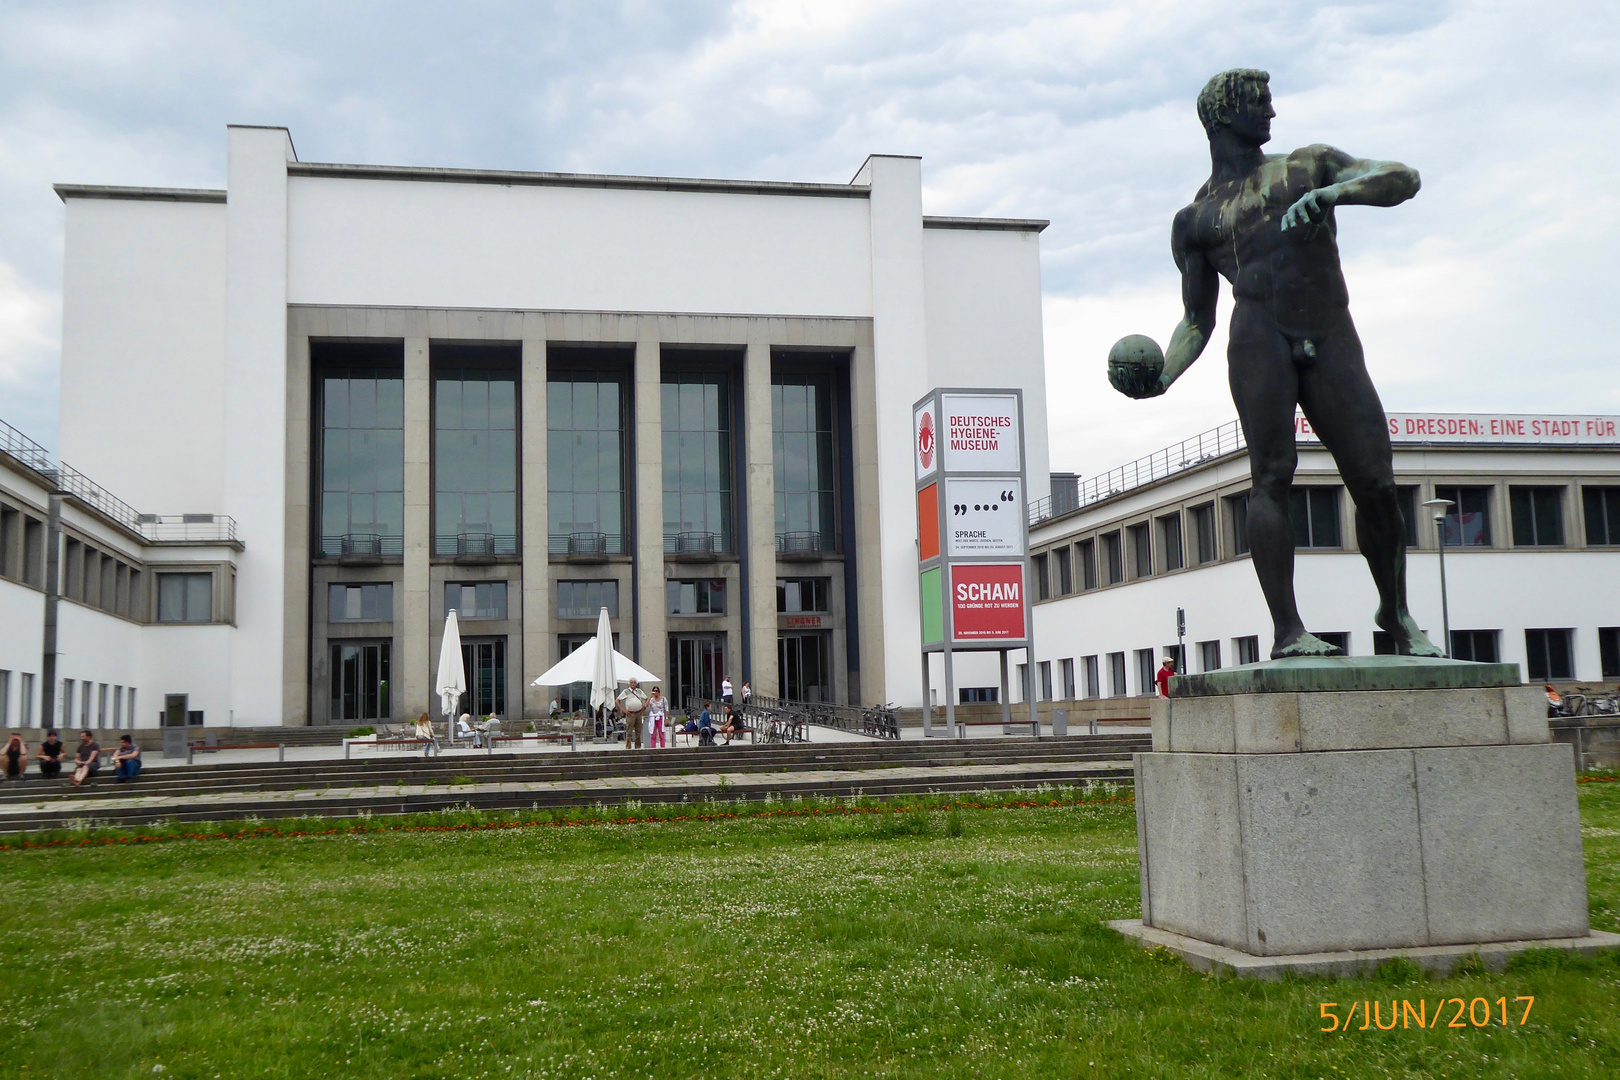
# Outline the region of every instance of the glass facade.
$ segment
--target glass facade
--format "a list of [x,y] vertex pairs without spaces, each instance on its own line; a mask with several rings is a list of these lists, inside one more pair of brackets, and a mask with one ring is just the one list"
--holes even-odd
[[662,384],[662,406],[664,529],[666,551],[674,553],[705,551],[726,552],[734,551],[730,380],[723,373],[666,374]]
[[334,584],[329,587],[329,608],[328,617],[330,622],[363,621],[391,621],[393,617],[392,583],[353,585]]
[[508,594],[507,583],[503,581],[473,583],[446,583],[445,610],[456,609],[459,620],[476,619],[491,619],[502,620],[508,618]]
[[619,595],[618,582],[614,580],[581,581],[577,580],[559,580],[557,584],[558,618],[597,618],[602,608],[606,607],[610,618],[619,618]]
[[497,369],[457,369],[440,370],[434,377],[435,468],[435,555],[513,555],[517,553],[517,385],[514,373]]
[[704,579],[700,580],[671,580],[666,583],[668,615],[717,615],[725,613],[725,579]]
[[330,715],[331,720],[358,720],[387,719],[390,715],[389,690],[390,642],[374,642],[336,643],[331,646]]
[[321,419],[320,446],[320,554],[328,558],[348,554],[401,554],[403,531],[403,380],[398,370],[354,368],[326,370],[318,379]]
[[624,392],[619,378],[592,373],[559,373],[548,381],[548,527],[551,553],[621,554],[625,552],[625,441]]
[[827,375],[778,375],[772,385],[773,444],[775,483],[775,528],[778,550],[835,550],[836,542],[834,439],[831,381]]

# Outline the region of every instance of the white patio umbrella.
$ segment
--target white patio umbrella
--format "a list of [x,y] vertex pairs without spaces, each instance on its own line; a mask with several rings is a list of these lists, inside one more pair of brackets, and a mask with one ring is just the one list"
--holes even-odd
[[[597,678],[597,670],[601,656],[598,650],[598,642],[604,640],[611,643],[611,630],[599,628],[599,635],[583,643],[553,667],[532,681],[533,686],[564,686],[580,682],[592,682],[594,691]],[[643,683],[661,682],[660,677],[637,664],[616,650],[609,648],[608,652],[611,657],[613,686],[633,678]]]
[[613,702],[617,692],[617,676],[614,668],[611,627],[608,611],[605,606],[600,609],[596,638],[596,653],[591,669],[591,687],[590,702],[594,710]]
[[[466,680],[456,610],[452,608],[447,613],[445,627],[439,660],[437,681],[435,689],[441,700],[442,714],[449,719],[453,717],[460,699],[466,690]],[[450,725],[452,738],[454,738],[454,723]]]

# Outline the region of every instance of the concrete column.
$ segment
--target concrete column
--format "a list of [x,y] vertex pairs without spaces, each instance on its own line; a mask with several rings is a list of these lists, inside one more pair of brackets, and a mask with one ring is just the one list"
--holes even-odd
[[545,321],[542,315],[528,314],[525,318],[522,342],[521,399],[521,486],[523,575],[522,580],[522,633],[521,666],[523,713],[529,720],[545,716],[551,688],[531,686],[532,681],[551,665],[552,611],[549,564],[548,454],[548,419]]
[[228,130],[225,284],[224,390],[224,512],[234,517],[245,549],[241,556],[236,629],[232,635],[229,714],[238,725],[282,723],[285,672],[285,587],[287,391],[287,163],[296,159],[286,129],[232,126]]
[[[879,500],[878,411],[873,347],[867,344],[855,347],[851,364],[853,471],[856,514],[857,582],[860,669],[858,680],[851,678],[850,701],[857,703],[880,704],[892,699],[909,698],[914,677],[888,681],[885,666],[885,645],[883,536],[879,528]],[[915,641],[901,638],[896,647],[908,653],[920,651],[920,623]],[[915,595],[917,573],[914,546],[910,577]]]
[[663,532],[663,480],[661,398],[661,357],[657,318],[649,317],[641,319],[636,342],[634,385],[635,453],[632,479],[635,504],[635,571],[638,595],[637,615],[638,638],[633,656],[643,667],[661,676],[667,676],[667,650]]
[[775,598],[776,560],[775,551],[773,421],[771,402],[771,357],[767,321],[755,320],[750,323],[744,370],[745,478],[745,512],[747,516],[747,550],[743,569],[749,585],[749,632],[751,648],[750,668],[741,674],[755,692],[770,696],[780,696]]
[[310,724],[310,573],[311,497],[310,460],[312,411],[311,404],[311,365],[308,335],[290,321],[287,352],[285,510],[284,543],[286,572],[283,607],[283,659],[282,724],[305,725]]
[[400,689],[393,701],[394,717],[415,717],[425,710],[437,718],[439,710],[431,708],[434,657],[429,656],[430,625],[431,481],[431,433],[429,340],[425,337],[407,337],[404,344],[404,516],[402,601],[396,612],[399,654],[393,658],[394,684]]

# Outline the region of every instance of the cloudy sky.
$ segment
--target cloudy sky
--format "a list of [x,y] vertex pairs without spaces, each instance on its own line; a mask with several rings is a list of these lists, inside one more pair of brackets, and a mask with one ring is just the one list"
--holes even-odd
[[1108,344],[1128,332],[1166,340],[1180,313],[1167,226],[1208,173],[1207,149],[1192,103],[1210,73],[1237,65],[1269,69],[1278,111],[1272,150],[1328,141],[1360,156],[1401,159],[1422,171],[1422,193],[1399,209],[1343,208],[1338,219],[1355,315],[1389,410],[1620,412],[1614,301],[1620,245],[1620,6],[1606,0],[1406,0],[1328,4],[1289,0],[999,0],[642,0],[399,2],[0,2],[0,416],[55,448],[63,213],[52,182],[223,187],[225,123],[286,124],[302,160],[845,182],[869,152],[922,154],[926,213],[1050,218],[1042,241],[1053,467],[1091,474],[1231,418],[1221,332],[1203,361],[1165,398],[1138,404],[1111,392],[1102,373]]

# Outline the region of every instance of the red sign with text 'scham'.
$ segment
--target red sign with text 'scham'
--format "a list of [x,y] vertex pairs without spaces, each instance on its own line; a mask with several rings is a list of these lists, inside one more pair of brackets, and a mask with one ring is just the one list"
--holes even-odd
[[1021,563],[1007,564],[955,564],[951,566],[951,596],[953,637],[957,640],[1020,640],[1026,637],[1024,591],[1024,569]]

